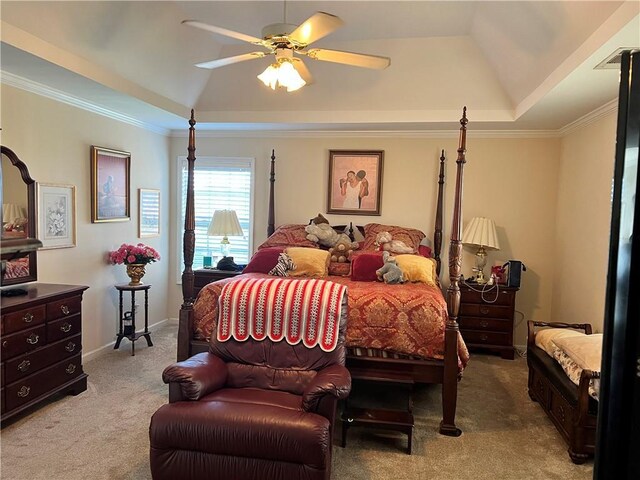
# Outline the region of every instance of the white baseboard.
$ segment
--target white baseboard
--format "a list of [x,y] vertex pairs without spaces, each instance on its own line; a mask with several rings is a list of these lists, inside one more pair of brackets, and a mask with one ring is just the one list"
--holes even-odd
[[[82,354],[83,364],[98,357],[106,353],[107,349],[112,349],[116,342],[114,339],[113,341],[98,348],[88,352]],[[160,326],[170,321],[178,321],[174,318],[167,318],[157,322],[148,326],[149,330],[152,331],[156,329]],[[141,328],[139,332],[143,331]]]

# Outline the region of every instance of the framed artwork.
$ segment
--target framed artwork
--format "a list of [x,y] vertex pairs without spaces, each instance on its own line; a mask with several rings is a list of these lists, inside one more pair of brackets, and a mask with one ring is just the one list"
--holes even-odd
[[327,213],[334,214],[367,215],[381,215],[382,176],[384,151],[380,150],[370,151],[330,150],[329,167],[328,200]]
[[160,190],[154,189],[145,189],[141,188],[138,189],[139,197],[139,215],[138,234],[139,238],[160,236]]
[[75,186],[57,184],[37,183],[37,238],[43,242],[42,250],[47,249],[76,247],[76,213]]
[[130,220],[130,167],[131,155],[127,152],[99,147],[91,146],[91,189],[92,223],[126,221]]

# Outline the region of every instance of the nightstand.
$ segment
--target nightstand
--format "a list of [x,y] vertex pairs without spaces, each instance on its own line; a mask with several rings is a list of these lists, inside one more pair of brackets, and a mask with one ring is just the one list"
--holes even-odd
[[236,276],[242,273],[242,271],[227,271],[215,269],[203,268],[194,271],[194,299],[203,287],[212,282],[219,280]]
[[472,284],[460,284],[461,300],[458,321],[461,334],[470,351],[488,350],[498,353],[505,359],[514,359],[513,334],[513,329],[516,291],[520,290],[516,287],[508,287],[500,285],[498,291],[494,287]]

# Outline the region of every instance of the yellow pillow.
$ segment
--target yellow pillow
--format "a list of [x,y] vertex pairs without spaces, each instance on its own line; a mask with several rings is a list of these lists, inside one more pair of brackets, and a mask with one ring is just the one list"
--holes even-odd
[[328,267],[330,260],[330,255],[328,251],[315,248],[297,247],[289,247],[284,250],[291,258],[295,265],[295,269],[288,272],[290,276],[326,277],[328,273]]
[[421,282],[433,286],[437,286],[436,279],[436,262],[432,259],[420,255],[406,254],[402,254],[395,257],[398,266],[402,271],[404,275],[405,281],[414,282]]

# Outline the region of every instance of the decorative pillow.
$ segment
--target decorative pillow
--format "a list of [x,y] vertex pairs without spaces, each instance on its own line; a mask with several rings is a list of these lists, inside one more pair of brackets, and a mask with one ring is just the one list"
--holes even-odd
[[436,263],[433,259],[427,258],[420,255],[404,254],[395,256],[397,265],[402,270],[405,281],[412,282],[419,282],[433,286],[437,286]]
[[295,247],[290,247],[285,249],[285,253],[289,255],[295,265],[294,269],[288,272],[291,277],[301,276],[318,277],[323,277],[327,276],[330,256],[328,251],[315,248]]
[[362,250],[375,250],[378,248],[375,244],[376,236],[380,233],[386,231],[392,235],[392,239],[402,241],[409,247],[413,248],[416,253],[418,251],[421,241],[425,238],[425,234],[421,231],[416,229],[373,223],[369,223],[364,226],[365,234],[365,239],[361,247]]
[[316,248],[318,247],[316,243],[309,240],[306,237],[305,225],[290,224],[279,226],[269,238],[257,248],[259,250],[270,247],[301,247]]
[[377,281],[376,270],[380,269],[384,264],[382,252],[362,251],[354,252],[351,258],[351,280],[356,281]]
[[553,353],[556,348],[555,340],[565,337],[585,336],[585,334],[581,331],[568,328],[547,328],[538,331],[535,336],[535,344],[546,352],[549,356],[553,357]]
[[351,273],[351,263],[347,262],[341,263],[343,262],[330,262],[328,269],[328,274],[334,276],[349,276]]
[[280,253],[284,252],[284,247],[266,247],[256,252],[251,258],[249,262],[242,272],[245,273],[267,273],[275,267],[278,262],[278,258]]
[[602,334],[596,334],[586,335],[586,334],[579,337],[566,337],[554,339],[554,343],[576,363],[580,368],[599,372],[601,367],[603,336]]
[[418,254],[422,256],[427,258],[431,258],[433,257],[432,250],[429,246],[425,245],[419,245],[418,250]]

